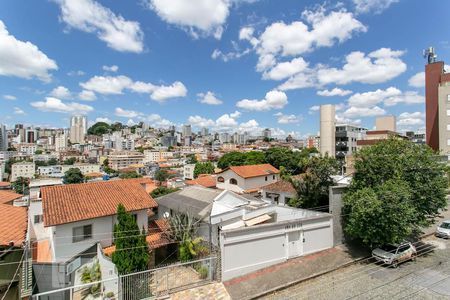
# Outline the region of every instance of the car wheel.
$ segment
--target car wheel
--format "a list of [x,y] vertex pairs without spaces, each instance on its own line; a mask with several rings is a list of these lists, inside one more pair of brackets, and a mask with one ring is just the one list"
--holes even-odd
[[416,261],[417,254],[415,252],[413,255],[412,253],[411,259],[412,261]]
[[391,265],[393,268],[397,268],[398,266],[398,261],[393,261]]

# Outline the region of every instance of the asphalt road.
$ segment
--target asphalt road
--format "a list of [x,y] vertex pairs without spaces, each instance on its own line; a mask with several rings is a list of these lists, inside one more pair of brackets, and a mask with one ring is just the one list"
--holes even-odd
[[359,263],[327,274],[311,280],[294,285],[270,295],[265,296],[259,299],[311,299],[315,300],[328,299],[410,299],[450,299],[450,240],[439,239],[433,236],[416,245],[419,254],[416,260],[403,263],[397,268],[392,268],[377,264],[372,260],[363,261]]

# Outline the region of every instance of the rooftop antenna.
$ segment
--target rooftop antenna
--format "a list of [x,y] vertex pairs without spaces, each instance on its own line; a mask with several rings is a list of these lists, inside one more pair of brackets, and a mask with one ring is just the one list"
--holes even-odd
[[428,64],[435,63],[437,58],[437,54],[436,56],[434,47],[428,47],[427,49],[423,50],[423,57],[426,58],[427,58]]

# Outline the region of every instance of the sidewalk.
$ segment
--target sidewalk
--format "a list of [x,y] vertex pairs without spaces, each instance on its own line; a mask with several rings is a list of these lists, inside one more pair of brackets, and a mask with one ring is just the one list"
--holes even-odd
[[171,295],[168,299],[173,300],[183,300],[187,299],[198,300],[229,300],[231,299],[229,295],[224,287],[222,283],[213,283],[194,288],[181,291]]
[[241,300],[254,298],[280,288],[285,287],[298,282],[339,268],[367,256],[367,253],[359,252],[355,250],[350,250],[343,245],[309,255],[292,259],[284,263],[279,264],[224,282],[225,287],[232,298]]
[[450,196],[447,197],[448,201],[447,211],[442,211],[439,217],[437,218],[436,219],[435,223],[429,227],[423,230],[423,236],[433,235],[436,230],[436,228],[442,221],[446,220],[450,220]]

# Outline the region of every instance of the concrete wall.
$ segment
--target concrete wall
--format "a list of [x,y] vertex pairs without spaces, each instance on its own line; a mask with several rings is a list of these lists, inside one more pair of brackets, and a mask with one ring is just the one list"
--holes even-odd
[[320,153],[323,155],[327,154],[332,157],[336,156],[335,155],[335,106],[330,104],[326,105],[321,105],[320,108]]
[[[217,185],[216,185],[218,189],[230,190],[239,193],[241,193],[246,190],[255,189],[259,188],[266,185],[270,184],[279,180],[279,174],[272,174],[265,176],[261,176],[249,178],[243,178],[238,175],[231,170],[228,170],[217,175],[217,179],[220,176],[224,178],[224,183],[217,181]],[[237,179],[237,185],[230,184],[229,182],[231,178]]]
[[450,82],[446,83],[442,83],[439,87],[438,92],[439,101],[438,99],[439,109],[439,149],[443,155],[450,155],[450,127],[448,126],[450,123],[450,103],[449,99],[450,91]]
[[343,194],[347,188],[346,186],[333,186],[329,188],[329,212],[333,217],[333,233],[334,245],[339,245],[344,243],[344,236],[342,226],[342,222],[341,218],[343,202],[342,201]]

